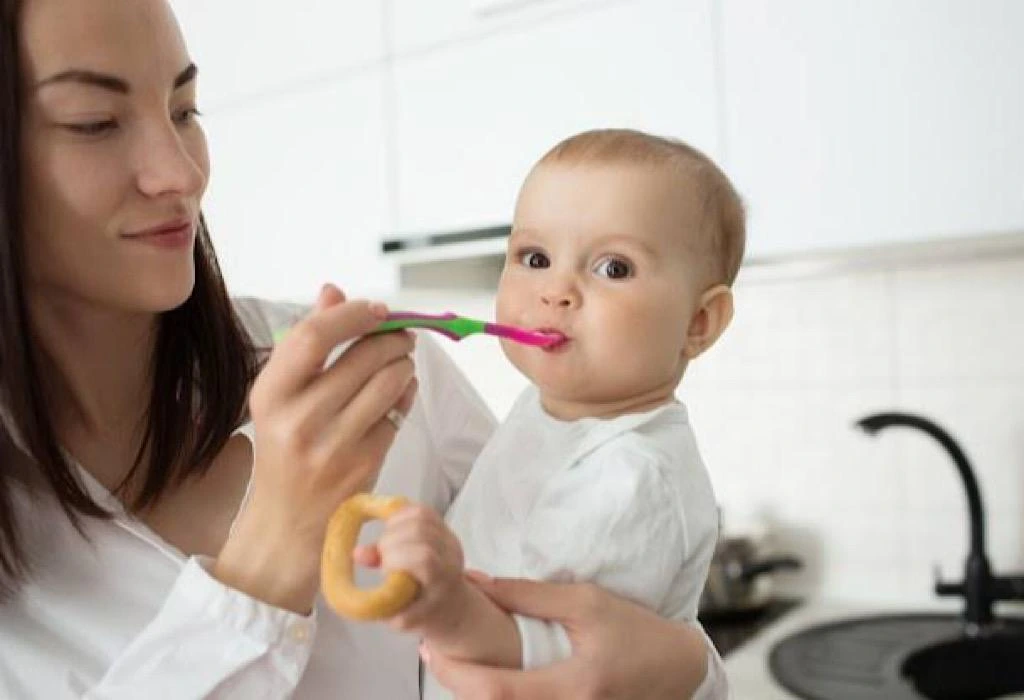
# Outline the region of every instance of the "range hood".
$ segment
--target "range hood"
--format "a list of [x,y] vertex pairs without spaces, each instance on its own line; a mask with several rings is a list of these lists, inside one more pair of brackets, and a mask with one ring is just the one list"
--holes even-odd
[[398,267],[400,289],[455,289],[494,290],[504,263],[506,242],[511,230],[508,223],[480,228],[390,237],[381,242],[381,253]]

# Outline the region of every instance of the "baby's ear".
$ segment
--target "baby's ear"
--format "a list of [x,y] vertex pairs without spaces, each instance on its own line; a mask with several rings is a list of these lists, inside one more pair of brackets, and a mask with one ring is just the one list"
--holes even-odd
[[717,285],[704,292],[699,299],[697,308],[691,320],[683,353],[687,360],[693,360],[714,344],[732,320],[734,310],[732,289],[725,285]]

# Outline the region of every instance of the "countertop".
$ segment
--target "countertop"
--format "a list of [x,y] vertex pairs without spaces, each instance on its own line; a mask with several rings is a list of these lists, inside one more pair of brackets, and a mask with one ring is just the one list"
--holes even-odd
[[769,652],[776,643],[790,634],[812,626],[841,619],[888,613],[927,612],[954,612],[959,608],[954,605],[909,606],[874,605],[836,601],[806,601],[766,627],[744,644],[724,657],[724,662],[734,700],[793,700],[798,697],[786,691],[774,681],[768,667]]

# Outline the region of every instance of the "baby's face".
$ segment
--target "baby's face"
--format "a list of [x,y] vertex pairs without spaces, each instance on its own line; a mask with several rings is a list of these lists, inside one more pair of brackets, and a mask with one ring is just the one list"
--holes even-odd
[[529,328],[558,330],[568,341],[548,350],[502,342],[504,351],[514,365],[539,387],[545,407],[555,416],[566,419],[622,413],[671,396],[685,366],[684,347],[688,328],[703,290],[699,256],[689,240],[695,236],[699,222],[696,196],[683,180],[684,176],[651,166],[552,163],[536,167],[520,191],[497,299],[497,321]]

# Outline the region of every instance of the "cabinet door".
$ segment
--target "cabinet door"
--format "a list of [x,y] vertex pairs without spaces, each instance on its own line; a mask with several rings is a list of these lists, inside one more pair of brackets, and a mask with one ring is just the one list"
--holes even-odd
[[339,72],[380,62],[385,54],[383,0],[366,0],[339,2],[335,0],[171,0],[200,73],[201,93],[207,106],[214,106],[283,89],[292,89],[338,76]]
[[751,253],[776,253],[1021,230],[1024,222],[1024,3],[1002,0],[971,3],[958,0],[837,0],[829,2],[814,0],[723,0],[723,22],[726,165],[750,204]]
[[[609,4],[609,0],[434,0],[428,3],[421,0],[393,0],[393,32],[395,53],[400,55],[459,40],[491,34],[510,28],[543,22],[562,14],[582,11],[596,4]],[[616,2],[629,2],[633,0],[612,0]]]
[[394,267],[382,259],[378,248],[388,220],[381,109],[383,76],[378,68],[314,91],[276,96],[238,108],[217,111],[204,118],[210,144],[212,168],[211,182],[204,207],[231,292],[305,301],[314,297],[323,282],[332,281],[357,295],[392,291],[396,285]]
[[645,0],[618,4],[406,58],[396,61],[397,210],[400,234],[482,226],[509,222],[516,192],[530,166],[550,147],[569,134],[588,128],[616,126],[633,127],[682,138],[716,155],[716,107],[709,10],[704,0]]

